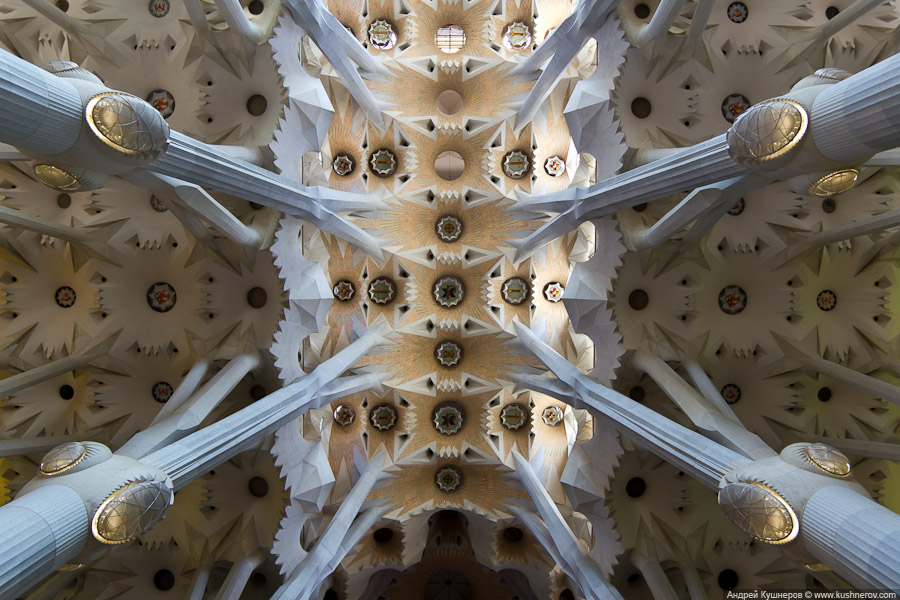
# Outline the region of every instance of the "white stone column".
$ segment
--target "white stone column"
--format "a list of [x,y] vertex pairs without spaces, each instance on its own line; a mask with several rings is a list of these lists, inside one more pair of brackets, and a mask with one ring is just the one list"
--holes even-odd
[[13,600],[77,555],[84,547],[89,534],[90,517],[80,496],[68,487],[56,485],[49,485],[23,495],[0,508],[0,600]]
[[655,600],[678,600],[678,596],[660,564],[658,560],[647,557],[633,552],[631,562],[638,568],[645,580]]
[[900,591],[900,516],[870,499],[847,489],[832,486],[824,488],[812,495],[803,511],[801,519],[801,536],[806,549],[814,556],[831,567],[855,586],[862,588],[878,588]]
[[3,109],[0,113],[0,141],[10,144],[19,149],[38,154],[53,155],[63,153],[74,145],[82,128],[82,102],[80,96],[71,83],[23,60],[4,50],[0,50],[0,105]]
[[220,589],[216,596],[216,600],[239,600],[242,593],[254,570],[263,562],[265,556],[261,549],[246,557],[234,563]]
[[814,99],[810,116],[810,128],[813,141],[820,152],[830,159],[846,163],[862,162],[878,152],[894,149],[900,145],[900,54],[897,54],[844,80],[829,86]]

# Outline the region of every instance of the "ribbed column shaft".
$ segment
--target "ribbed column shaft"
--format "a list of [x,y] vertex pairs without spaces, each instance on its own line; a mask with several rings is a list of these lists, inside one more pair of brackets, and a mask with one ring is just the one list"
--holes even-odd
[[812,106],[810,121],[812,138],[818,150],[828,158],[850,164],[863,161],[878,152],[900,147],[900,54],[897,54],[845,80],[830,86],[816,97]]
[[39,488],[16,499],[0,508],[0,600],[13,599],[49,575],[60,566],[73,558],[83,549],[89,533],[89,516],[82,500],[73,490],[63,486],[53,485]]
[[808,551],[823,563],[831,567],[855,586],[863,588],[884,588],[900,592],[900,516],[869,498],[844,488],[834,486],[822,489],[811,497],[803,511],[801,518],[801,534]]
[[3,109],[0,113],[0,142],[8,143],[19,149],[37,154],[52,155],[59,154],[69,149],[75,143],[82,126],[82,104],[80,96],[69,82],[23,60],[6,51],[0,50],[0,105]]
[[744,174],[746,170],[729,156],[724,134],[669,156],[604,180],[591,188],[587,197],[576,203],[576,215],[580,221],[597,218],[634,205],[655,200],[677,192],[682,192]]

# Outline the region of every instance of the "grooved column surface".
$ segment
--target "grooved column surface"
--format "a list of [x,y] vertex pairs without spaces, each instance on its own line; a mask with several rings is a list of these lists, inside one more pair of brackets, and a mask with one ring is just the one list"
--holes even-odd
[[885,588],[900,592],[900,516],[869,498],[847,489],[834,486],[825,488],[812,496],[803,511],[801,519],[801,532],[806,548],[817,558],[858,587],[865,588]]
[[77,555],[83,548],[89,534],[89,516],[83,502],[77,493],[65,486],[51,485],[36,489],[0,507],[0,600],[13,599],[49,575],[57,568]]
[[831,159],[851,163],[864,160],[875,153],[900,146],[900,54],[891,57],[845,80],[830,86],[816,97],[812,106],[810,122],[813,141],[820,152]]
[[6,51],[0,50],[0,135],[0,141],[10,144],[20,149],[37,154],[54,155],[66,151],[75,143],[82,126],[82,104],[80,96],[69,82],[21,59]]

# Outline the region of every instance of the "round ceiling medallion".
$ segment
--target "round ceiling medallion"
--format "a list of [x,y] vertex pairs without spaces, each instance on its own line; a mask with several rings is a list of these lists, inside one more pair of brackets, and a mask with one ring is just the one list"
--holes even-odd
[[176,292],[172,286],[165,282],[158,282],[150,286],[147,292],[147,300],[148,304],[154,311],[162,313],[168,312],[175,306],[177,299]]
[[439,304],[445,307],[453,307],[459,304],[462,300],[464,292],[462,283],[458,278],[448,276],[440,279],[435,285],[433,292],[435,298]]
[[76,301],[76,292],[72,287],[66,286],[62,286],[57,289],[55,293],[55,300],[58,306],[65,308],[72,307]]
[[742,2],[732,2],[727,8],[727,15],[730,20],[735,23],[743,23],[749,17],[749,10],[746,4]]
[[170,399],[174,393],[174,389],[172,385],[165,381],[161,381],[154,384],[151,389],[151,395],[157,402],[164,403]]
[[148,7],[150,13],[153,17],[160,18],[165,17],[168,13],[170,9],[170,4],[169,0],[151,0]]
[[150,195],[150,203],[151,207],[155,212],[162,213],[168,212],[168,209],[162,200],[161,200],[155,195]]
[[832,311],[836,306],[837,299],[835,292],[828,290],[824,290],[819,292],[816,299],[816,306],[822,311]]
[[549,426],[555,427],[563,420],[564,414],[563,410],[558,406],[553,405],[547,407],[542,410],[541,416],[544,423]]
[[436,231],[441,240],[448,242],[453,242],[459,239],[462,233],[462,223],[458,218],[449,215],[445,215],[438,220],[436,224]]
[[355,293],[355,289],[352,283],[346,280],[340,280],[333,286],[333,293],[334,297],[343,302],[351,300]]
[[453,24],[450,24],[439,27],[435,35],[435,42],[437,46],[443,53],[450,54],[458,52],[466,43],[466,36],[465,32],[460,26]]
[[544,289],[544,295],[547,300],[553,303],[557,303],[562,299],[565,289],[560,282],[549,282]]
[[505,281],[501,289],[501,293],[504,301],[512,305],[518,305],[522,303],[528,298],[529,292],[529,284],[523,279],[515,277]]
[[158,89],[153,91],[147,96],[146,101],[157,110],[164,119],[166,119],[174,113],[175,105],[175,100],[173,95],[166,90]]
[[396,44],[397,38],[392,26],[389,22],[379,19],[371,23],[368,29],[369,42],[376,48],[380,50],[385,50],[390,49]]
[[734,383],[730,383],[725,385],[721,388],[720,393],[724,399],[728,404],[734,404],[741,400],[742,393],[740,387]]
[[560,156],[552,156],[546,160],[544,167],[546,173],[551,176],[556,177],[560,177],[565,173],[566,169],[565,161]]
[[502,165],[504,173],[509,177],[513,179],[521,179],[527,174],[530,167],[530,161],[527,155],[520,151],[512,151],[505,155]]
[[397,420],[397,413],[393,406],[386,404],[380,404],[372,409],[370,413],[370,421],[374,427],[382,431],[390,430],[395,424]]
[[513,50],[523,50],[528,48],[532,41],[532,35],[529,27],[523,22],[516,21],[510,24],[506,29],[504,33],[504,42],[507,47]]
[[435,476],[435,483],[442,491],[451,492],[459,488],[462,481],[462,474],[456,467],[450,466],[446,466],[439,469]]
[[528,412],[522,404],[515,403],[511,403],[504,406],[501,412],[500,417],[502,425],[508,429],[513,430],[519,429],[525,425],[528,419]]
[[734,315],[738,314],[746,308],[748,299],[745,291],[740,287],[736,285],[730,285],[723,288],[718,295],[718,303],[721,310],[724,314]]
[[394,299],[395,293],[395,287],[392,281],[386,278],[378,278],[370,284],[368,291],[370,297],[375,303],[384,305],[389,303]]
[[740,198],[728,209],[727,214],[731,216],[736,216],[741,215],[745,208],[745,202],[743,198]]
[[333,170],[338,176],[346,176],[352,173],[355,167],[355,161],[351,156],[344,154],[339,154],[334,159],[332,164]]
[[333,418],[335,422],[344,427],[345,427],[351,424],[355,418],[355,411],[351,406],[343,404],[336,407],[333,413]]
[[445,435],[451,435],[456,433],[461,429],[463,421],[463,416],[460,410],[454,406],[450,405],[445,405],[437,408],[435,412],[433,421],[436,429],[441,433]]
[[723,101],[721,107],[722,115],[729,123],[733,123],[740,115],[750,108],[751,104],[747,98],[740,94],[733,94],[726,97]]
[[460,362],[462,353],[462,348],[454,342],[450,341],[443,341],[437,345],[435,352],[436,358],[440,364],[446,367],[452,367]]
[[382,149],[372,153],[370,160],[371,170],[377,175],[381,177],[387,177],[391,175],[395,172],[397,164],[396,158],[392,152],[386,149]]

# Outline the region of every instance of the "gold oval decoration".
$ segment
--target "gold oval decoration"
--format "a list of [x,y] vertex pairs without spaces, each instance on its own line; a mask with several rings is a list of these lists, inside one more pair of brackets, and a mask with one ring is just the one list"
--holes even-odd
[[137,481],[122,486],[112,494],[99,506],[92,520],[92,533],[97,540],[105,544],[121,544],[135,539],[147,531],[163,517],[172,497],[172,491],[164,481]]
[[811,185],[809,189],[809,194],[820,197],[826,197],[839,194],[845,192],[854,187],[857,181],[859,173],[858,169],[842,169],[830,173],[820,178]]
[[799,520],[791,507],[778,493],[762,483],[742,481],[728,484],[719,491],[718,501],[726,516],[741,530],[758,540],[771,544],[784,544],[794,540],[799,532]]
[[774,99],[753,106],[739,116],[727,133],[726,137],[729,154],[740,163],[763,163],[783,156],[795,149],[804,137],[808,129],[809,119],[806,109],[795,101],[784,99]]
[[163,149],[168,137],[169,129],[163,118],[155,108],[139,98],[123,93],[103,93],[91,98],[85,108],[86,121],[93,132],[104,144],[124,154],[131,156],[155,155]]
[[71,442],[57,446],[46,453],[40,465],[40,470],[42,474],[49,476],[57,475],[69,470],[81,462],[85,457],[87,453],[87,448],[84,444],[77,442]]
[[811,444],[803,448],[803,455],[807,460],[821,470],[831,475],[839,477],[848,477],[851,473],[851,466],[848,458],[843,453],[836,449],[825,444]]

